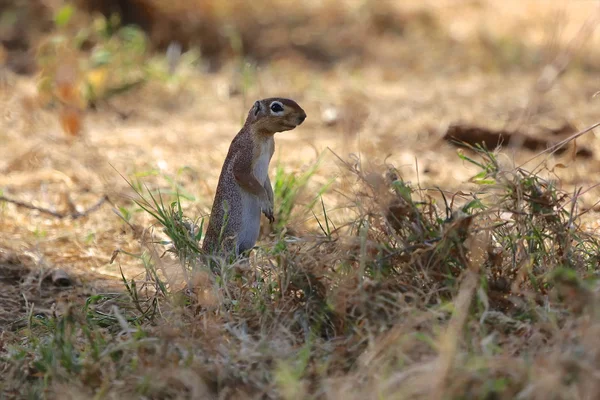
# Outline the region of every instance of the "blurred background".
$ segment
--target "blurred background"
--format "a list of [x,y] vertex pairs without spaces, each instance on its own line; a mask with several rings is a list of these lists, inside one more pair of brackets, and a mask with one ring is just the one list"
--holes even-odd
[[[1,96],[3,115],[0,133],[0,190],[5,196],[61,212],[85,209],[107,194],[113,207],[103,207],[81,222],[54,218],[4,203],[0,233],[0,243],[8,249],[35,248],[50,259],[82,271],[118,276],[117,266],[109,263],[114,248],[134,250],[138,246],[123,221],[145,227],[152,221],[128,199],[132,189],[127,182],[185,196],[186,213],[196,217],[208,214],[222,161],[250,106],[258,97],[279,96],[295,98],[306,110],[309,118],[299,129],[276,136],[277,147],[271,169],[282,176],[300,176],[320,162],[318,170],[295,199],[295,212],[288,211],[288,229],[304,233],[307,210],[300,211],[313,195],[328,184],[327,202],[333,218],[344,219],[344,197],[335,193],[352,186],[346,180],[330,181],[339,174],[339,159],[356,160],[375,169],[393,163],[408,182],[450,191],[467,190],[474,170],[461,160],[455,140],[506,146],[500,160],[510,166],[527,162],[536,153],[594,122],[597,117],[600,62],[596,1],[466,1],[315,0],[311,1],[111,0],[5,0],[0,2]],[[571,150],[558,152],[545,173],[566,187],[594,182],[593,177],[600,169],[597,141],[593,132],[581,138]],[[591,189],[582,200],[593,207],[598,194]]]

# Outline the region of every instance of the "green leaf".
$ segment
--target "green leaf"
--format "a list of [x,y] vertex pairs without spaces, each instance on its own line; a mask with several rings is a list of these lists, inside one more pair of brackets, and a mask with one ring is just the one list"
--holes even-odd
[[92,67],[98,67],[106,65],[110,63],[112,59],[112,55],[111,52],[105,49],[101,48],[94,50],[90,58],[90,63]]
[[467,213],[472,210],[476,210],[478,209],[483,210],[486,208],[483,204],[480,199],[474,199],[464,206],[462,210],[463,212]]
[[63,27],[67,25],[71,19],[73,15],[75,10],[73,6],[69,4],[66,4],[58,10],[56,14],[54,16],[54,22],[57,27]]
[[496,184],[496,181],[493,179],[483,179],[479,180],[474,180],[473,183],[481,185],[492,185]]
[[392,185],[398,195],[399,194],[405,201],[410,202],[412,202],[412,192],[411,188],[407,186],[404,182],[400,181],[396,181],[392,183]]

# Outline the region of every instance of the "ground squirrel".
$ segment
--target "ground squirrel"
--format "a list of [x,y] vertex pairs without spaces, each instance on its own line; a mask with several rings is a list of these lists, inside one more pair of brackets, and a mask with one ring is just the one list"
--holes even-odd
[[267,98],[255,102],[249,113],[243,126],[232,142],[222,168],[203,245],[203,251],[208,254],[233,254],[237,256],[254,247],[259,235],[261,210],[272,224],[274,220],[273,211],[273,191],[268,174],[268,167],[274,151],[274,133],[292,130],[306,119],[306,113],[295,101],[283,98]]

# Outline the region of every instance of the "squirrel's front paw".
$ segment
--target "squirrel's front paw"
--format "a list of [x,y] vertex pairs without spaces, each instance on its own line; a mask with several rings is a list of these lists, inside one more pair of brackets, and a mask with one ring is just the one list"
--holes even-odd
[[268,201],[263,201],[261,204],[261,209],[264,215],[269,219],[270,223],[273,223],[275,219],[273,209],[273,205],[270,201],[266,200]]

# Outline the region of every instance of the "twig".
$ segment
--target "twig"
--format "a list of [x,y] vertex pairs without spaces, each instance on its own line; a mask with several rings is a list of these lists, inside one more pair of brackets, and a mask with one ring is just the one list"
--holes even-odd
[[[575,133],[563,140],[540,152],[522,164],[515,169],[520,169],[526,164],[540,156],[546,154],[549,156],[553,154],[562,147],[570,142],[600,126],[600,122],[598,122],[581,131]],[[546,159],[532,169],[532,174],[538,168],[543,165]]]
[[107,195],[104,195],[100,200],[88,209],[81,212],[76,211],[69,213],[61,213],[27,203],[21,201],[8,198],[4,196],[0,196],[0,201],[4,201],[8,203],[15,204],[16,206],[38,211],[45,214],[61,219],[71,217],[69,218],[75,219],[87,216],[101,207],[105,202],[109,200]]

